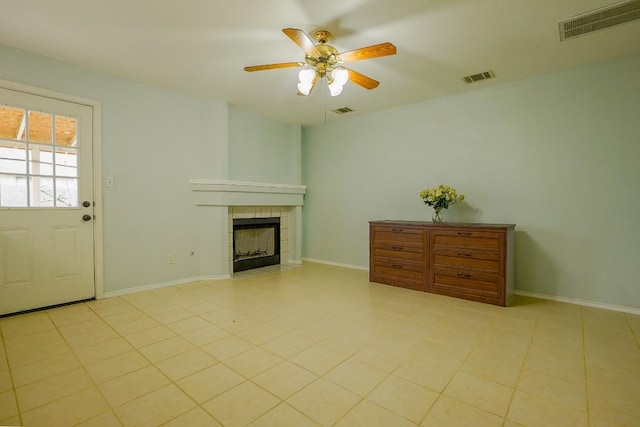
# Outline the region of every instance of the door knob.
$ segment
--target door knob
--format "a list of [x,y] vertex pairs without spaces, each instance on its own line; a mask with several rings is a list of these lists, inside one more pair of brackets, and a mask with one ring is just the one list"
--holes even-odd
[[86,222],[91,220],[93,216],[86,214],[84,216],[83,214],[82,220]]
[[91,205],[92,204],[88,201],[84,201],[82,204],[83,207],[90,207]]

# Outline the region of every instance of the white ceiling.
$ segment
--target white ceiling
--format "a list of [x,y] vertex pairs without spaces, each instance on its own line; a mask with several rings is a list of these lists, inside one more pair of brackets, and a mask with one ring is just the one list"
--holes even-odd
[[[563,42],[559,41],[557,21],[617,2],[613,0],[243,0],[230,1],[210,0],[2,0],[0,15],[0,43],[115,76],[141,82],[193,97],[226,99],[232,106],[283,122],[310,125],[538,75],[557,70],[640,52],[640,20]],[[397,47],[397,55],[350,63],[349,67],[382,82],[377,89],[369,91],[351,83],[346,85],[342,94],[334,98],[318,87],[309,97],[296,96],[297,68],[246,73],[243,66],[304,60],[304,54],[280,29],[288,27],[299,28],[311,35],[317,29],[327,29],[335,35],[331,45],[344,51],[389,41]],[[465,86],[460,77],[492,69],[498,78]],[[348,106],[355,112],[342,116],[335,115],[330,110]]]

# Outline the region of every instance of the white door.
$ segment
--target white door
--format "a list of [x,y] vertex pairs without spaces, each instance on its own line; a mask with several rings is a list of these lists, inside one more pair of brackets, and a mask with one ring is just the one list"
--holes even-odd
[[95,297],[94,272],[92,133],[92,107],[7,89],[0,88],[0,315]]

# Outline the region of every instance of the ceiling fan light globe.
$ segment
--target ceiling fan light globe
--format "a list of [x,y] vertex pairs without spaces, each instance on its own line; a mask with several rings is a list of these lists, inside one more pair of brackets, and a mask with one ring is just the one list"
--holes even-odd
[[340,67],[335,69],[332,73],[333,78],[335,83],[341,85],[339,86],[343,86],[347,81],[349,75],[348,70]]
[[300,84],[309,84],[309,88],[311,86],[311,82],[312,82],[315,76],[315,71],[310,69],[304,69],[299,72],[299,76]]
[[308,95],[309,94],[312,87],[312,83],[310,82],[308,83],[299,83],[297,86],[299,92],[304,95]]
[[330,95],[334,97],[339,95],[342,91],[344,86],[333,83],[335,84],[330,84],[328,87],[330,91]]

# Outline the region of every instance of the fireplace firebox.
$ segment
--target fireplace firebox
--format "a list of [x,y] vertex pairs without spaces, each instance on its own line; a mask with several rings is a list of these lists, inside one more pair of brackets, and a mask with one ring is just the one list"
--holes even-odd
[[271,218],[249,218],[233,219],[233,272],[238,272],[267,266],[280,264],[280,217],[273,217]]

